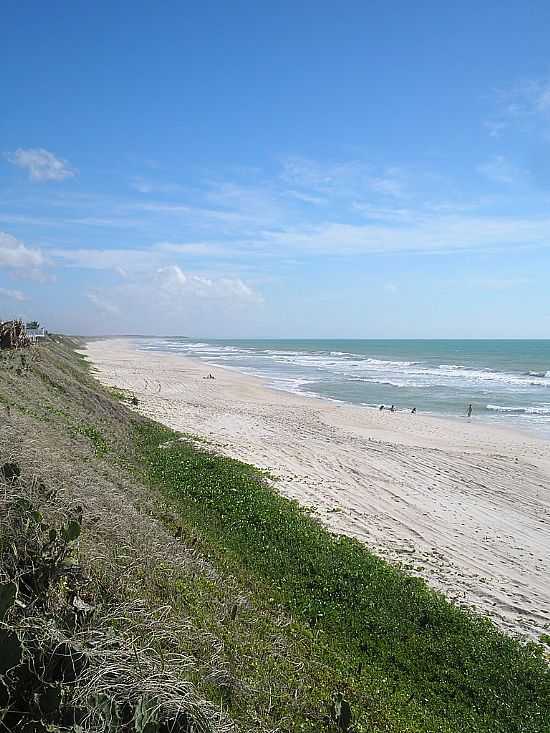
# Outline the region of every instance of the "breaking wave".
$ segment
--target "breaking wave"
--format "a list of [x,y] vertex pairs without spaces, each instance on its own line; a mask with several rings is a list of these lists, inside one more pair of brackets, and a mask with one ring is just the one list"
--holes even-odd
[[173,337],[142,339],[139,349],[167,351],[200,359],[209,364],[227,367],[260,377],[270,386],[281,390],[338,401],[372,405],[394,402],[403,407],[418,406],[419,410],[449,415],[464,415],[468,404],[473,403],[474,416],[524,424],[547,425],[550,436],[550,370],[543,367],[550,363],[550,347],[547,354],[539,344],[530,351],[514,349],[496,351],[489,345],[485,351],[477,345],[471,348],[460,341],[458,348],[451,343],[449,347],[407,343],[404,347],[398,342],[372,343],[357,341],[357,348],[349,341],[247,341],[204,341]]
[[489,404],[485,408],[490,411],[519,415],[523,414],[530,415],[550,415],[550,407],[528,406],[504,406]]

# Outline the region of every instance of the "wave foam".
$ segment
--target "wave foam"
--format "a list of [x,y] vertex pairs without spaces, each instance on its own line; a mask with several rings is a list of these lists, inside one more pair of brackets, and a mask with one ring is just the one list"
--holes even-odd
[[550,407],[526,406],[520,406],[516,407],[487,404],[486,407],[487,410],[509,414],[543,415],[550,415]]

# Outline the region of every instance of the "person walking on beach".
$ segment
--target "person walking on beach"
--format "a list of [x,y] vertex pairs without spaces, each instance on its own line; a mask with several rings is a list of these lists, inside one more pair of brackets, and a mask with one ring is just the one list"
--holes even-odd
[[392,403],[390,410],[391,412],[395,412],[395,407]]
[[472,404],[469,404],[467,411],[467,416],[469,419],[472,415],[473,409]]

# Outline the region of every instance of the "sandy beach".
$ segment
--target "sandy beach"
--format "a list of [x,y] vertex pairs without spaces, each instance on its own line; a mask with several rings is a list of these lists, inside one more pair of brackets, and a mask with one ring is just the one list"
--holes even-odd
[[[380,556],[422,577],[455,602],[491,616],[497,624],[508,632],[536,638],[550,629],[550,443],[529,436],[467,420],[450,420],[344,405],[269,389],[259,379],[176,355],[138,351],[130,338],[89,341],[86,352],[103,384],[130,390],[140,399],[139,411],[173,428],[208,438],[217,451],[267,469],[275,476],[277,490],[311,508],[330,529],[361,539]],[[202,378],[210,371],[216,379]]]

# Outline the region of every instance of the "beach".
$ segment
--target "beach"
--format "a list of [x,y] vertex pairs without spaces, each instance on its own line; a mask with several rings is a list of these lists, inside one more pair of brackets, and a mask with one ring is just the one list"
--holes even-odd
[[[138,411],[174,429],[204,437],[215,450],[268,470],[274,477],[274,488],[312,510],[333,531],[358,538],[382,557],[416,575],[460,605],[489,616],[507,632],[537,639],[550,628],[550,443],[529,435],[464,419],[449,420],[401,411],[393,413],[269,389],[261,379],[178,355],[138,350],[132,339],[90,340],[84,352],[91,361],[102,384],[128,390],[139,399]],[[210,372],[214,379],[203,378]]]

